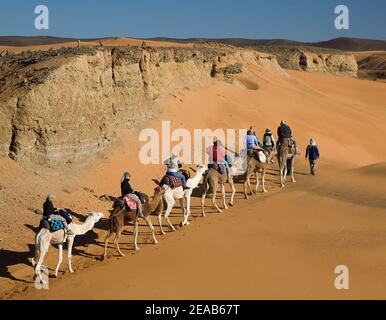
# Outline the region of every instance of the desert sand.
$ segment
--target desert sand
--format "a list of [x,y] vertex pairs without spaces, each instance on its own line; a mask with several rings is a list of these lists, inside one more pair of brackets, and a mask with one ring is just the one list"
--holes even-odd
[[[295,164],[297,183],[280,189],[276,164],[271,171],[268,180],[269,194],[258,193],[249,201],[243,199],[242,185],[238,183],[235,207],[220,215],[211,210],[208,218],[200,218],[199,198],[193,198],[192,225],[160,237],[158,246],[150,244],[150,234],[144,225],[140,230],[140,252],[133,252],[132,227],[128,227],[120,245],[128,257],[118,259],[111,244],[108,261],[99,261],[107,223],[103,221],[89,234],[78,239],[74,251],[75,274],[61,274],[59,279],[51,279],[49,291],[35,290],[32,281],[33,270],[27,261],[33,242],[33,226],[37,225],[39,217],[27,208],[40,208],[45,193],[52,189],[57,195],[57,206],[85,214],[91,210],[107,212],[111,203],[100,202],[94,195],[119,194],[119,177],[127,168],[133,175],[133,186],[150,194],[155,186],[150,179],[161,177],[164,169],[161,165],[142,166],[136,157],[140,146],[137,134],[120,134],[121,139],[107,152],[91,159],[83,166],[69,166],[61,170],[41,169],[34,173],[23,169],[8,159],[0,159],[2,167],[1,185],[5,186],[7,194],[15,194],[15,205],[21,213],[10,210],[15,216],[16,227],[8,219],[9,231],[1,235],[0,297],[7,299],[293,299],[303,298],[310,299],[386,298],[386,185],[386,150],[383,145],[386,138],[386,92],[384,83],[292,71],[286,77],[247,66],[248,72],[239,79],[244,87],[216,81],[206,88],[180,91],[162,101],[164,111],[160,118],[148,123],[148,127],[160,129],[161,120],[171,120],[173,128],[245,128],[252,124],[256,125],[260,137],[267,126],[276,131],[279,121],[285,118],[292,128],[302,151]],[[303,154],[310,136],[316,139],[322,156],[316,177],[311,177]],[[350,271],[350,290],[337,291],[334,286],[335,268],[339,265],[347,265]],[[55,265],[57,250],[51,248],[46,261],[51,268]],[[172,221],[177,224],[181,218],[179,208],[174,208]],[[25,200],[18,199],[21,193]]]

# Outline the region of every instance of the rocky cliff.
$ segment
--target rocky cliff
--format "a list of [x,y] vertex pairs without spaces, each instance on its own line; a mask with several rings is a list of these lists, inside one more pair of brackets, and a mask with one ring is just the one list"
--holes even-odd
[[258,47],[259,50],[276,55],[278,62],[282,68],[296,70],[300,70],[310,72],[315,72],[328,73],[340,76],[357,77],[358,69],[358,65],[354,56],[351,54],[336,50],[319,48],[307,47],[287,46],[289,47]]
[[242,72],[244,62],[257,64],[278,71],[282,71],[273,55],[244,50],[201,48],[186,49],[180,48],[131,48],[71,49],[52,50],[47,52],[27,52],[17,55],[6,55],[0,58],[0,155],[9,156],[18,161],[31,161],[35,163],[63,163],[75,161],[105,148],[111,143],[118,129],[125,128],[132,129],[141,127],[141,123],[156,116],[159,112],[158,99],[178,89],[191,88],[207,85],[214,78],[231,81],[234,74]]

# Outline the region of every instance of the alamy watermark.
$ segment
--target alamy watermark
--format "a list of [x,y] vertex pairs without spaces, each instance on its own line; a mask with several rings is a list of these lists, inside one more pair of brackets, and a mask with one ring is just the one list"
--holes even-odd
[[345,5],[337,5],[335,9],[335,14],[339,15],[335,18],[335,28],[338,30],[348,30],[349,28],[349,8]]
[[39,5],[35,7],[34,12],[37,16],[35,17],[34,24],[36,30],[48,30],[49,28],[49,10],[47,6],[45,5]]
[[160,164],[172,154],[178,155],[181,161],[187,164],[201,164],[208,163],[209,157],[206,151],[209,146],[213,145],[213,140],[220,141],[222,146],[225,148],[228,155],[233,157],[238,155],[244,148],[244,140],[247,133],[246,129],[204,129],[194,129],[193,132],[182,128],[171,130],[171,125],[170,121],[162,121],[161,135],[157,130],[150,128],[142,130],[139,135],[139,141],[144,143],[139,151],[139,160],[142,165],[156,164]]
[[40,268],[40,278],[38,275],[35,279],[35,288],[39,290],[43,290],[41,289],[48,290],[49,288],[49,270],[47,266],[43,265]]
[[335,274],[337,274],[338,275],[335,280],[334,284],[336,289],[339,290],[349,290],[349,269],[347,266],[343,265],[340,265],[335,268]]

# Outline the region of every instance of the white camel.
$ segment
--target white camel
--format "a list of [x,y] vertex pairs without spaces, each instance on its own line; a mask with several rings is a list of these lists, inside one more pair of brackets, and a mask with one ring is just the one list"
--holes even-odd
[[67,236],[63,229],[52,233],[46,229],[41,229],[37,234],[35,238],[35,254],[32,263],[35,268],[35,277],[37,277],[41,283],[44,283],[41,273],[41,267],[45,257],[51,243],[51,245],[57,244],[59,249],[58,262],[54,273],[57,278],[60,266],[63,259],[63,245],[67,240],[68,250],[68,265],[70,273],[74,272],[72,268],[72,249],[75,237],[79,235],[83,235],[90,231],[98,221],[104,217],[103,213],[96,213],[94,212],[89,215],[83,224],[77,224],[73,223],[69,224],[69,229],[72,231],[73,235]]
[[[165,212],[164,217],[170,228],[174,231],[176,230],[169,218],[169,216],[177,200],[179,200],[180,204],[183,214],[183,220],[181,226],[189,225],[190,224],[188,220],[190,213],[190,208],[191,196],[194,189],[198,187],[202,177],[208,169],[207,166],[199,165],[196,169],[196,173],[194,177],[187,180],[186,186],[190,188],[184,191],[182,187],[177,188],[173,189],[167,185],[162,186],[165,190],[163,197],[167,205],[167,208]],[[165,233],[160,222],[161,232],[162,234],[166,234]],[[184,202],[185,197],[188,205],[185,208]]]

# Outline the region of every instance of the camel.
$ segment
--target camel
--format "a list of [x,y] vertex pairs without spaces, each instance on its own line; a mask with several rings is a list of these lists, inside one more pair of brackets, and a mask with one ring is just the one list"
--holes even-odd
[[203,187],[203,193],[201,202],[202,210],[202,217],[206,217],[205,210],[205,199],[208,192],[212,189],[212,202],[213,206],[217,209],[220,214],[222,211],[218,206],[216,202],[217,191],[219,184],[221,187],[224,211],[228,209],[228,206],[226,202],[225,185],[228,181],[231,186],[232,190],[231,200],[230,205],[233,206],[233,199],[236,192],[235,185],[234,187],[233,177],[232,173],[228,173],[220,174],[215,168],[210,168],[204,180]]
[[41,229],[37,234],[35,238],[35,252],[34,257],[32,260],[32,264],[35,268],[35,277],[37,277],[41,283],[44,283],[41,273],[41,267],[45,257],[50,245],[58,244],[59,251],[58,262],[54,273],[56,278],[58,275],[59,268],[63,259],[63,245],[67,240],[68,250],[68,265],[70,273],[74,272],[72,268],[72,249],[75,237],[79,235],[83,235],[90,231],[98,221],[104,217],[103,213],[92,212],[83,224],[70,223],[69,228],[73,234],[68,236],[63,229],[52,233],[46,229]]
[[263,174],[262,175],[262,191],[266,194],[267,190],[265,186],[265,179],[266,171],[271,162],[276,153],[272,150],[269,154],[265,162],[261,162],[257,160],[254,156],[248,157],[247,163],[247,167],[245,175],[244,189],[245,199],[248,199],[247,188],[248,185],[251,195],[255,194],[254,193],[252,189],[250,181],[251,176],[254,174],[256,179],[256,183],[255,192],[257,192],[259,185],[259,173]]
[[[140,249],[137,242],[138,236],[138,230],[139,222],[140,218],[136,211],[127,211],[124,205],[118,207],[114,209],[109,219],[109,229],[106,236],[105,241],[105,245],[104,249],[103,260],[107,255],[107,248],[109,240],[114,233],[116,234],[114,241],[117,250],[122,257],[125,256],[120,249],[119,244],[119,239],[125,225],[125,221],[134,222],[134,247],[137,252]],[[161,223],[160,217],[162,213],[163,207],[162,196],[165,192],[163,188],[159,187],[154,189],[154,195],[151,201],[146,201],[143,205],[142,211],[145,221],[151,230],[154,244],[157,244],[158,242],[155,236],[155,230],[150,218],[152,214],[156,214],[160,223]]]
[[[207,166],[198,165],[195,171],[196,175],[192,178],[187,179],[186,185],[190,188],[184,191],[182,187],[180,187],[173,189],[169,186],[157,180],[153,180],[157,185],[161,185],[165,190],[163,197],[167,205],[167,208],[164,217],[170,228],[174,231],[176,230],[169,218],[169,216],[177,200],[179,200],[183,215],[183,220],[180,225],[183,226],[190,225],[189,218],[191,212],[190,210],[191,196],[194,189],[198,187],[202,177],[208,169]],[[161,233],[165,235],[165,233],[160,222]],[[187,205],[185,209],[184,202],[184,198],[186,198]]]
[[296,181],[294,177],[294,163],[297,151],[295,146],[294,145],[290,146],[289,145],[290,140],[285,138],[284,138],[278,149],[278,155],[277,153],[279,167],[280,177],[280,181],[281,187],[285,187],[285,182],[287,177],[287,173],[291,173],[291,177],[292,183],[296,183]]

